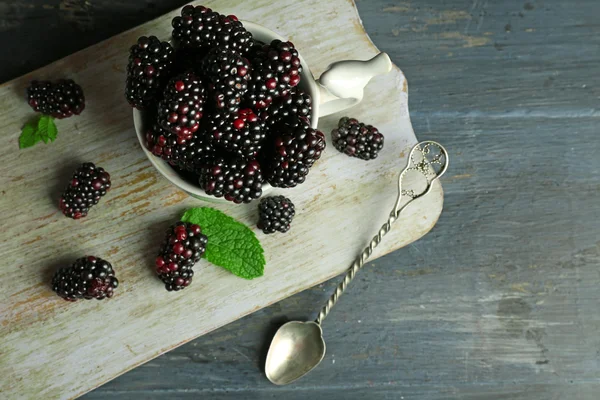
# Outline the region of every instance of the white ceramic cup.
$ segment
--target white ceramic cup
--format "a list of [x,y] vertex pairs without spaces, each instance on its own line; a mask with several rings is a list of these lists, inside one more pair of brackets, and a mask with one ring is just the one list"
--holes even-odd
[[[315,79],[303,57],[299,55],[302,66],[301,79],[299,88],[308,93],[312,98],[311,126],[316,129],[319,117],[335,113],[353,106],[360,102],[363,96],[363,89],[374,76],[387,73],[391,70],[392,64],[387,54],[381,53],[367,61],[350,60],[340,61],[330,65],[326,72],[322,74],[319,80]],[[224,198],[217,198],[206,194],[196,183],[185,179],[165,161],[155,156],[145,148],[145,133],[148,127],[144,123],[143,112],[133,108],[133,117],[136,133],[141,146],[146,155],[155,168],[171,183],[191,196],[201,200],[212,202],[225,202]],[[255,23],[243,21],[244,27],[253,34],[253,38],[269,44],[272,40],[278,39],[284,41],[288,40],[269,29]],[[263,194],[269,191],[271,185],[263,184]]]

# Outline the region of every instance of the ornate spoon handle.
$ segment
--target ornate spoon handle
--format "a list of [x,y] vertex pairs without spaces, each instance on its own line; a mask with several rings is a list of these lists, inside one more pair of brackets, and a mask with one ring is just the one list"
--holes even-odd
[[[346,289],[348,285],[355,277],[357,272],[362,268],[382,239],[390,230],[392,225],[397,219],[403,209],[414,200],[424,196],[429,192],[434,181],[443,175],[447,168],[448,164],[448,156],[446,151],[440,144],[431,141],[419,142],[414,146],[410,153],[407,167],[400,174],[398,180],[398,194],[396,202],[392,211],[387,221],[382,226],[377,234],[371,240],[369,244],[356,259],[336,289],[320,312],[315,322],[321,324]],[[410,170],[422,175],[427,183],[418,188],[411,188],[407,189],[403,188],[403,180]],[[401,206],[402,198],[406,195],[410,199]]]

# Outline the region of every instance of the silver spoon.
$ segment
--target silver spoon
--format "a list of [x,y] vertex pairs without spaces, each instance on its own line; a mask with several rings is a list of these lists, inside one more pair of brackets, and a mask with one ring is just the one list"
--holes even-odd
[[307,322],[293,321],[287,323],[280,327],[274,336],[267,355],[265,370],[267,378],[276,385],[286,385],[302,377],[316,367],[322,360],[327,350],[322,335],[321,324],[347,287],[381,241],[383,236],[388,233],[393,222],[397,220],[401,211],[413,201],[426,195],[431,189],[434,182],[444,174],[448,166],[448,155],[444,147],[434,141],[424,141],[415,145],[410,152],[407,165],[398,177],[398,196],[395,204],[386,223],[382,226],[377,234],[354,262],[343,279],[320,312],[316,320]]

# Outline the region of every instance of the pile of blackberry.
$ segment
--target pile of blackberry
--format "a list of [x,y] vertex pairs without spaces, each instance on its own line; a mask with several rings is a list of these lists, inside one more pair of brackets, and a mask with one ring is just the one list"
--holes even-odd
[[180,172],[184,179],[191,180],[208,194],[237,203],[246,203],[261,197],[263,183],[286,188],[301,184],[325,148],[324,134],[311,128],[312,98],[300,88],[302,64],[297,50],[292,42],[277,40],[267,43],[258,42],[235,16],[221,14],[203,6],[187,5],[172,21],[172,45],[153,36],[142,36],[130,49],[125,96],[130,105],[143,110],[146,133],[146,146],[152,154],[163,159]]
[[197,225],[184,222],[178,222],[168,229],[165,238],[155,262],[157,274],[164,284],[167,291],[178,291],[190,285],[194,274],[192,267],[197,263],[205,252],[207,241],[207,237],[202,234],[201,227]]
[[118,281],[113,270],[112,266],[109,262],[98,257],[88,256],[76,260],[72,266],[63,268],[57,271],[53,277],[52,282],[52,288],[59,296],[68,301],[75,301],[79,299],[96,299],[100,300],[112,297],[118,285]]
[[103,197],[111,187],[110,175],[103,168],[97,167],[92,163],[84,163],[75,171],[70,182],[62,194],[59,203],[59,207],[65,216],[74,219],[78,219],[87,216],[89,209],[98,203],[101,197]]

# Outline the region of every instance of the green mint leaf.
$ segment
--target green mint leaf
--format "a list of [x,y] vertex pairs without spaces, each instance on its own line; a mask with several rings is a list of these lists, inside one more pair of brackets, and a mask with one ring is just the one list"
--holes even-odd
[[23,149],[24,148],[32,147],[41,139],[37,133],[37,127],[35,123],[29,122],[23,128],[20,135],[19,140],[19,148]]
[[208,239],[204,256],[209,262],[226,269],[238,276],[247,279],[252,279],[263,275],[265,263],[264,251],[259,241],[253,231],[245,225],[220,211],[209,207],[188,209],[183,216],[182,221],[199,225]]
[[57,134],[57,129],[54,122],[54,118],[52,116],[44,115],[38,120],[38,131],[40,136],[44,143],[48,143],[48,141],[55,141]]

